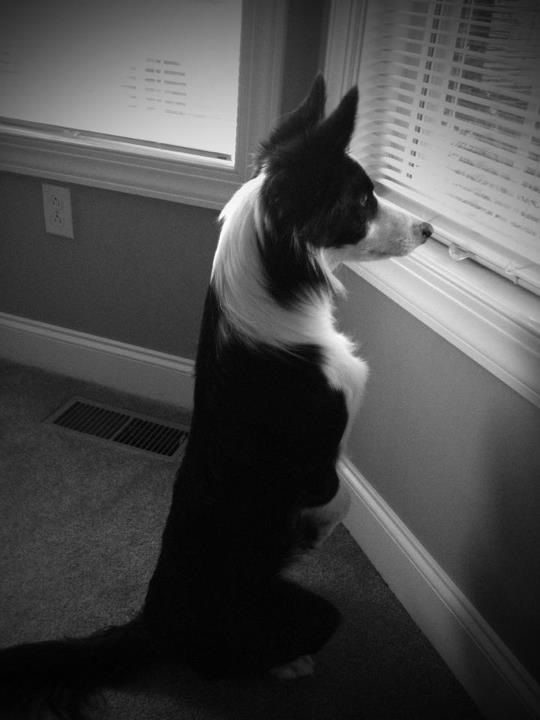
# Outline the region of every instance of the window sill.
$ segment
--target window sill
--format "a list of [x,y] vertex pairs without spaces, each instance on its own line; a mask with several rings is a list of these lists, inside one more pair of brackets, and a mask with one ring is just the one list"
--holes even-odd
[[158,148],[153,150],[141,146],[124,144],[113,139],[90,141],[75,136],[9,129],[0,125],[0,170],[75,183],[217,209],[221,209],[232,194],[249,176],[252,156],[261,138],[265,136],[278,113],[281,93],[282,65],[286,25],[286,4],[284,0],[271,3],[243,3],[236,153],[234,162],[193,156]]
[[408,257],[373,263],[349,263],[347,266],[535,405],[540,407],[540,298],[469,260],[456,262],[450,258],[446,247],[432,240]]
[[243,173],[233,167],[231,163],[186,160],[180,153],[165,152],[137,153],[115,147],[114,141],[91,144],[71,138],[67,139],[54,138],[43,133],[0,132],[0,170],[4,171],[113,190],[206,207],[219,209],[243,180]]

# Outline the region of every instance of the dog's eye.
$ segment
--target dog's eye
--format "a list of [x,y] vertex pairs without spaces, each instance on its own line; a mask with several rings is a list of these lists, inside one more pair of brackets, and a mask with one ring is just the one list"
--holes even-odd
[[359,201],[361,206],[364,207],[368,204],[370,196],[367,193],[360,196],[360,201]]

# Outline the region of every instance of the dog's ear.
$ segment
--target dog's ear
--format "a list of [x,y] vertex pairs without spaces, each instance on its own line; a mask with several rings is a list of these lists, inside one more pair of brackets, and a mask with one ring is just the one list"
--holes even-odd
[[338,106],[324,121],[319,127],[316,132],[316,137],[324,146],[333,148],[344,152],[350,142],[355,126],[358,103],[358,91],[357,87],[353,87],[342,99]]
[[315,79],[309,94],[299,106],[288,115],[284,117],[277,127],[272,132],[268,140],[263,144],[267,149],[271,149],[283,144],[296,137],[312,130],[321,122],[324,114],[326,99],[326,89],[323,75],[319,73]]

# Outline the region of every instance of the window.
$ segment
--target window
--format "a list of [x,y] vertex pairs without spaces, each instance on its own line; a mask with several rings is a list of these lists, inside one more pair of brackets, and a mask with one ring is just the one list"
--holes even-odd
[[74,3],[69,0],[33,1],[13,5],[0,27],[0,169],[220,208],[250,172],[251,154],[278,114],[285,21],[285,2],[255,3],[238,0],[127,0]]
[[157,5],[150,5],[144,0],[95,0],[85,3],[75,3],[69,0],[16,4],[0,28],[1,63],[0,68],[0,116],[4,122],[56,128],[94,137],[110,136],[131,144],[165,146],[193,154],[234,160],[240,48],[241,0],[228,0],[191,2],[184,0],[163,0]]
[[540,6],[536,0],[382,0],[368,3],[358,80],[362,97],[362,107],[352,152],[360,157],[366,168],[396,202],[420,209],[421,214],[435,225],[437,238],[462,251],[533,291],[540,294],[540,42]]
[[[540,345],[539,202],[540,70],[538,28],[540,8],[534,0],[331,0],[325,68],[330,110],[352,85],[359,84],[360,96],[357,131],[350,149],[378,182],[378,191],[407,211],[434,222],[434,237],[410,256],[376,263],[351,263],[351,269],[535,405],[540,406]],[[511,87],[505,75],[512,73]]]

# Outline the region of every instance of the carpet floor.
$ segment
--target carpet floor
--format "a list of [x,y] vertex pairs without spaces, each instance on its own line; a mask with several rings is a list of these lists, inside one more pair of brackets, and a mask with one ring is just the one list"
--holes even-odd
[[[171,462],[67,432],[42,422],[73,395],[176,422],[188,419],[188,413],[61,376],[0,361],[0,647],[20,642],[87,634],[103,626],[128,620],[140,607],[159,549],[159,543],[169,504],[175,468]],[[106,706],[97,712],[96,720],[372,720],[479,720],[478,710],[344,528],[340,526],[322,549],[302,559],[291,571],[303,584],[331,599],[345,617],[336,635],[317,656],[314,676],[296,681],[279,681],[268,676],[257,680],[205,681],[184,667],[160,666],[137,678],[120,691],[105,692]]]

